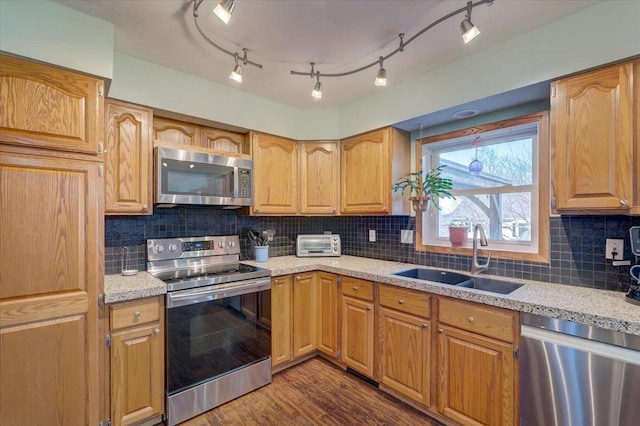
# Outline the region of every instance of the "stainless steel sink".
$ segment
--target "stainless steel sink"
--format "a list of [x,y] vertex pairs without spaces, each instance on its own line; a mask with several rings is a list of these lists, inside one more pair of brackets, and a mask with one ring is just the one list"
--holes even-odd
[[471,276],[463,274],[446,271],[422,268],[417,268],[395,273],[394,275],[434,282],[461,287],[471,288],[484,291],[502,294],[508,294],[523,286],[522,284],[485,277]]
[[514,283],[512,282],[494,279],[486,277],[473,277],[470,281],[459,283],[457,286],[470,288],[502,294],[508,294],[523,286],[523,284]]
[[402,276],[445,284],[457,285],[465,282],[471,280],[469,276],[462,274],[445,271],[421,268],[417,268],[395,273],[394,275]]

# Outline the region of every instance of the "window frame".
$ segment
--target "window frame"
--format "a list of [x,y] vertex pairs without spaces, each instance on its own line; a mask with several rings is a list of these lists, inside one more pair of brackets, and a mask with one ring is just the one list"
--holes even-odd
[[[490,246],[482,248],[483,252],[491,252],[494,258],[550,263],[550,215],[551,211],[549,206],[550,194],[550,170],[551,162],[549,124],[549,117],[548,110],[518,117],[466,128],[420,139],[416,139],[416,157],[417,170],[422,170],[422,158],[423,146],[430,144],[514,126],[530,123],[536,123],[538,127],[538,226],[537,234],[538,240],[538,252],[520,252],[496,249]],[[422,235],[423,227],[423,212],[416,214],[416,251],[471,256],[473,250],[468,247],[459,247],[431,245],[423,241]]]

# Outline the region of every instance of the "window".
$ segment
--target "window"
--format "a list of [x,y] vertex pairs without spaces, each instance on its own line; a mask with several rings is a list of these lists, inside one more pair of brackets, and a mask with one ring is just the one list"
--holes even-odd
[[[472,243],[474,225],[480,223],[485,229],[489,242],[487,249],[504,258],[540,261],[548,261],[548,175],[548,136],[546,126],[546,114],[542,113],[423,139],[419,142],[422,168],[426,170],[444,165],[442,176],[452,179],[454,199],[443,199],[439,200],[440,210],[430,209],[418,218],[419,241],[417,250],[467,254]],[[468,241],[463,247],[453,247],[449,241],[449,225],[454,223],[467,228]]]

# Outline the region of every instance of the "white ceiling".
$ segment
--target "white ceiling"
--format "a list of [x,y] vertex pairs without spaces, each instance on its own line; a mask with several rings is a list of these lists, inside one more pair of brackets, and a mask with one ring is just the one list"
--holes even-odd
[[491,6],[483,5],[473,8],[472,20],[482,33],[466,46],[461,40],[459,26],[464,14],[457,15],[429,30],[384,64],[388,74],[388,87],[383,89],[372,84],[377,71],[377,66],[351,76],[336,78],[321,78],[324,88],[323,98],[315,101],[310,95],[314,81],[308,76],[292,76],[289,70],[310,71],[309,63],[314,61],[320,74],[342,72],[373,62],[397,48],[399,44],[398,34],[404,31],[406,40],[437,19],[467,4],[464,0],[309,0],[287,1],[265,0],[236,0],[236,7],[229,25],[224,24],[211,12],[219,0],[204,0],[200,7],[198,21],[206,34],[227,50],[241,52],[243,47],[249,48],[249,59],[264,65],[262,70],[245,65],[243,83],[239,84],[227,78],[233,66],[233,58],[212,47],[198,33],[194,24],[192,0],[55,0],[60,4],[113,23],[115,27],[115,51],[142,59],[299,108],[336,108],[362,98],[467,55],[474,53],[592,5],[599,1],[567,0],[496,0]]

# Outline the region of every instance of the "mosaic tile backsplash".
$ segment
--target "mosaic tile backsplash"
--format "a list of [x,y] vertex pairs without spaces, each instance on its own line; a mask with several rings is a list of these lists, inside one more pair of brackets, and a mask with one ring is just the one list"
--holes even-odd
[[[152,216],[122,217],[109,215],[105,220],[105,268],[107,274],[119,273],[122,267],[122,247],[129,247],[129,269],[146,270],[146,240],[152,238],[239,234],[241,238],[241,259],[253,259],[253,251],[246,234],[249,229],[260,230],[272,225],[278,232],[269,248],[269,257],[294,255],[296,235],[330,231],[341,235],[343,254],[466,271],[470,270],[471,257],[465,256],[416,252],[412,244],[400,244],[400,232],[404,229],[415,230],[415,219],[407,216],[382,217],[378,216],[312,217],[261,217],[239,216],[233,211],[212,207],[177,207],[166,209],[157,208]],[[629,230],[630,226],[640,226],[640,217],[614,216],[564,216],[551,218],[551,264],[493,259],[487,273],[500,276],[603,289],[627,291],[630,280],[627,267],[615,267],[605,260],[604,250],[606,238],[624,239],[626,260],[630,255]],[[368,242],[369,229],[375,229],[377,242]]]

